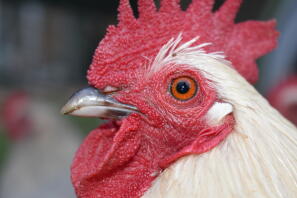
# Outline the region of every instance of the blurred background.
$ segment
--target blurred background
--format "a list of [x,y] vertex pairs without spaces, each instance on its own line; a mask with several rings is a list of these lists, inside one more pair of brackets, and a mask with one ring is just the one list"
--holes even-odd
[[[104,35],[107,24],[116,24],[116,20],[118,1],[80,0],[0,0],[0,110],[1,114],[0,123],[0,198],[16,198],[55,197],[60,198],[75,197],[71,186],[69,169],[73,155],[85,135],[99,124],[99,119],[91,119],[61,116],[59,110],[73,92],[78,89],[87,86],[86,73],[92,59],[93,52]],[[288,91],[281,97],[287,78],[291,79],[289,96],[293,99],[286,103],[286,109],[281,103],[283,113],[288,116],[297,116],[297,81],[294,85],[292,80],[297,71],[297,22],[297,0],[245,0],[237,17],[236,22],[248,20],[267,20],[275,17],[278,22],[278,29],[281,33],[278,48],[258,62],[260,66],[260,79],[256,87],[264,95],[272,99],[276,105],[288,96]],[[214,10],[218,8],[225,0],[217,0]],[[188,0],[182,0],[182,6],[185,7],[192,1]],[[130,2],[136,11],[136,0]],[[284,111],[290,111],[289,115]]]

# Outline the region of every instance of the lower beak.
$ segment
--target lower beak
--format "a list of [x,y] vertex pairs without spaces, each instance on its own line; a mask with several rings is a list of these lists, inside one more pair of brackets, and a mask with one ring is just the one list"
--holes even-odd
[[82,89],[73,94],[66,104],[65,104],[61,110],[61,113],[64,114],[77,116],[88,117],[108,118],[117,119],[130,114],[130,113],[137,112],[137,108],[131,105],[121,103],[109,96],[101,93],[96,89],[92,87],[89,87]]

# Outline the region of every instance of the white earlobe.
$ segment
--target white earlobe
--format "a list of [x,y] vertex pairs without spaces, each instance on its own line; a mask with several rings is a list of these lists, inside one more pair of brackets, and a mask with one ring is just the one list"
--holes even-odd
[[230,103],[222,102],[215,102],[211,108],[209,110],[206,115],[206,119],[208,120],[209,124],[214,125],[215,125],[219,124],[222,119],[229,114],[233,112],[233,107]]

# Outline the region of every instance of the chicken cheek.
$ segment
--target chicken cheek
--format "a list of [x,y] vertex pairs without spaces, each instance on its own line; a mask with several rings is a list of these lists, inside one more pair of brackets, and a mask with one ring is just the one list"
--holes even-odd
[[[149,101],[159,107],[156,111],[159,116],[163,118],[163,125],[162,136],[166,140],[162,143],[168,147],[172,146],[171,150],[159,163],[159,165],[162,169],[165,168],[175,161],[184,156],[192,154],[200,154],[210,150],[220,143],[232,131],[234,123],[233,115],[229,115],[225,117],[221,124],[215,126],[209,125],[206,115],[210,109],[216,102],[220,101],[215,90],[209,85],[209,81],[199,74],[198,70],[188,69],[183,69],[188,67],[186,66],[181,66],[181,69],[170,70],[170,66],[166,67],[155,75],[150,86],[150,90],[153,90]],[[183,96],[183,94],[188,94],[190,95]]]
[[158,109],[161,116],[177,128],[181,128],[182,130],[195,129],[199,125],[204,123],[204,116],[217,99],[217,95],[214,89],[211,88],[207,79],[200,75],[198,71],[185,65],[185,66],[182,65],[178,67],[171,67],[171,65],[167,65],[153,77],[152,82],[153,82],[148,89],[152,90],[151,92],[150,102],[162,108]]

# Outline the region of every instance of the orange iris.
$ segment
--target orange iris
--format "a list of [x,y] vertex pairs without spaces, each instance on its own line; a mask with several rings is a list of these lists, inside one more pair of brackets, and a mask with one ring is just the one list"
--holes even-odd
[[176,99],[181,100],[183,101],[188,100],[195,96],[197,91],[197,85],[196,81],[189,77],[178,77],[180,78],[173,79],[170,87],[170,91],[171,93]]

